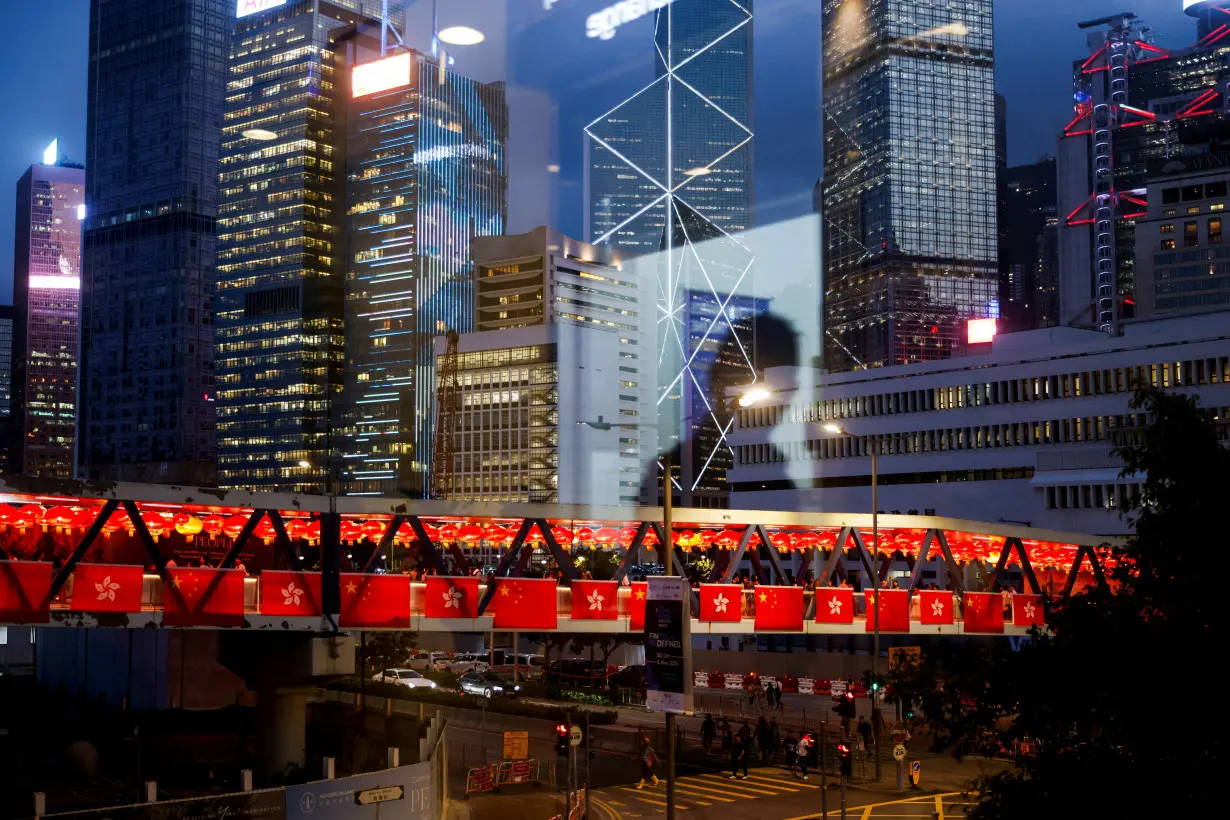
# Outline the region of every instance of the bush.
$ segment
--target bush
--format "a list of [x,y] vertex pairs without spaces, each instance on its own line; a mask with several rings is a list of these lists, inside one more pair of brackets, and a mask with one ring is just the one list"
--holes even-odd
[[436,683],[438,687],[443,687],[447,689],[456,689],[458,682],[458,675],[452,672],[440,671],[436,671],[433,669],[427,669],[420,674]]
[[[444,707],[470,709],[480,709],[485,702],[487,709],[491,712],[552,721],[558,723],[567,721],[569,710],[563,707],[549,706],[524,702],[508,698],[496,698],[489,701],[455,692],[424,689],[410,689],[393,684],[367,681],[363,688],[367,694],[398,700],[426,703]],[[617,722],[617,713],[612,711],[587,710],[592,725],[611,725]],[[360,690],[358,678],[349,677],[331,683],[326,687],[332,690],[356,693]]]

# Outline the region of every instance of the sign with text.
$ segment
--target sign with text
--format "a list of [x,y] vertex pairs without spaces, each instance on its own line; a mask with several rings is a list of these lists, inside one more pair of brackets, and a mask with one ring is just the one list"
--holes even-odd
[[528,758],[529,742],[529,731],[504,731],[503,736],[503,760],[524,760]]
[[[437,820],[439,814],[432,764],[428,762],[356,776],[286,787],[286,820],[376,820],[381,803],[396,801],[396,817],[400,820]],[[386,810],[384,817],[393,816]]]
[[649,577],[648,581],[644,631],[645,640],[647,707],[658,711],[684,713],[691,710],[691,680],[690,659],[685,651],[690,640],[688,603],[689,599],[689,588],[685,579],[673,577]]
[[241,18],[273,8],[281,6],[286,4],[287,0],[237,0],[236,18]]

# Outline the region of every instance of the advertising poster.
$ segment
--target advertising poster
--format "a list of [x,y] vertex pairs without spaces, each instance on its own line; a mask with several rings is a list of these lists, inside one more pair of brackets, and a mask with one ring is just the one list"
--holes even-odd
[[686,649],[690,639],[688,604],[689,590],[685,579],[672,577],[649,577],[648,582],[644,627],[646,662],[647,707],[653,710],[683,714],[691,708],[691,677]]

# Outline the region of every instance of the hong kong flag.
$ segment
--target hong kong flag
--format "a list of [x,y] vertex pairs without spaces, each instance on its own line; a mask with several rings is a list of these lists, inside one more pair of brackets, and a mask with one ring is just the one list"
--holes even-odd
[[954,597],[952,591],[930,590],[921,590],[919,594],[919,620],[922,625],[942,625],[954,623]]
[[164,590],[162,624],[172,626],[241,626],[244,621],[244,574],[243,570],[208,568],[172,568],[167,570],[170,581],[170,587]]
[[143,568],[139,565],[79,564],[75,568],[70,608],[74,611],[136,613],[141,611],[142,605]]
[[1044,612],[1040,595],[1017,594],[1012,597],[1012,609],[1013,625],[1022,627],[1045,626]]
[[742,586],[727,584],[702,584],[700,588],[699,605],[699,620],[703,622],[740,622],[742,615]]
[[571,586],[572,594],[572,609],[571,616],[573,620],[614,620],[618,618],[618,582],[614,581],[574,581]]
[[1002,595],[998,593],[966,592],[964,596],[964,632],[1002,633],[1004,624]]
[[[879,607],[879,631],[884,632],[909,632],[909,616],[908,591],[897,589],[882,589],[878,592],[882,601]],[[876,599],[876,593],[870,589],[866,591],[867,603],[866,631],[871,632],[875,630],[875,616],[872,608]]]
[[640,632],[644,631],[647,590],[647,582],[633,582],[631,586],[631,594],[628,600],[629,630],[633,632]]
[[803,588],[795,586],[760,586],[756,588],[754,629],[758,631],[802,631],[804,619]]
[[816,623],[845,624],[852,624],[854,619],[854,607],[853,588],[844,588],[816,587],[815,591],[816,605]]
[[557,585],[554,579],[499,578],[495,601],[494,628],[499,629],[555,629],[558,623],[557,602]]
[[427,576],[425,592],[425,616],[431,618],[474,618],[478,616],[479,598],[479,577],[470,577]]
[[323,612],[321,590],[321,573],[313,572],[264,570],[260,577],[260,610],[263,615],[286,617],[295,616],[321,616]]
[[371,628],[404,628],[410,626],[410,578],[406,575],[396,575],[353,573],[341,573],[341,601],[340,624],[344,627]]
[[50,590],[52,579],[52,564],[48,562],[35,562],[0,560],[0,622],[19,623],[45,623],[49,622]]

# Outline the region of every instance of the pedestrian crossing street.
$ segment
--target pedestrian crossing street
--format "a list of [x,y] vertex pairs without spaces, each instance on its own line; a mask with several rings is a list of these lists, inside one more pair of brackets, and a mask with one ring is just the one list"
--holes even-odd
[[[788,796],[820,788],[818,774],[806,781],[792,776],[789,772],[781,769],[753,769],[746,779],[730,780],[729,773],[706,773],[677,777],[675,783],[676,807],[682,809],[725,805],[742,801]],[[657,785],[647,782],[642,790],[633,785],[602,789],[604,801],[618,808],[621,813],[635,812],[638,806],[653,812],[666,806],[666,782],[661,778]]]

